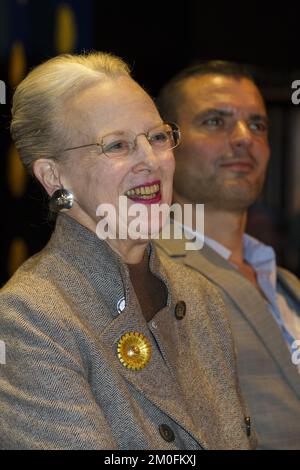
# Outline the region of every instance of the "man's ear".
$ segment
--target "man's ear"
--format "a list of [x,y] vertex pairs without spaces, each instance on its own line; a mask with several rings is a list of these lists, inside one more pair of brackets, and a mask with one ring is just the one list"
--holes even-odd
[[44,159],[42,158],[34,161],[32,166],[32,170],[34,174],[37,179],[45,189],[50,197],[56,190],[61,188],[59,173],[56,162],[51,159]]

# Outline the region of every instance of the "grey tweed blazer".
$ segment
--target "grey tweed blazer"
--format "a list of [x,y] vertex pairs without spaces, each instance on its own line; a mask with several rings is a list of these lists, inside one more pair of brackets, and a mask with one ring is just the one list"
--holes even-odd
[[[107,243],[66,215],[60,215],[51,239],[46,247],[22,266],[0,292],[0,338],[6,345],[6,364],[0,364],[0,449],[236,449],[248,449],[254,446],[246,432],[244,409],[239,396],[230,329],[219,294],[209,282],[168,260],[162,266],[150,244],[150,269],[165,282],[168,290],[167,306],[158,312],[150,323],[146,323],[131,284],[127,267],[111,249]],[[152,358],[143,369],[136,371],[125,368],[117,357],[117,343],[124,333],[136,331],[145,334],[152,346]],[[186,316],[179,321],[174,314],[176,303],[180,300],[186,301]],[[118,306],[125,297],[125,309],[119,313]],[[162,432],[161,424],[167,425],[173,432]]]
[[[257,434],[259,449],[300,449],[300,376],[295,365],[292,364],[291,355],[276,322],[270,313],[266,303],[254,286],[217,253],[205,244],[201,251],[185,251],[185,240],[158,240],[157,244],[161,253],[168,256],[178,263],[182,264],[182,268],[189,267],[194,273],[198,272],[216,285],[221,293],[226,304],[234,337],[237,360],[239,380],[242,392],[250,411]],[[287,303],[300,315],[300,282],[296,277],[286,270],[278,269],[277,289],[285,298]]]

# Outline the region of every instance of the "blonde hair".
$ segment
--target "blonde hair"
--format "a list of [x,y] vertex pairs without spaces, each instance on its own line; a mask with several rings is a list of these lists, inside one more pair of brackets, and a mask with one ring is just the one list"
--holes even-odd
[[66,100],[85,88],[89,87],[102,80],[109,78],[115,78],[122,75],[130,76],[129,68],[123,60],[109,53],[97,52],[84,55],[74,55],[66,54],[55,57],[34,68],[18,86],[13,97],[11,134],[25,168],[32,174],[32,163],[39,158],[58,158],[60,150],[70,145],[71,137],[71,130],[64,112],[64,105]]

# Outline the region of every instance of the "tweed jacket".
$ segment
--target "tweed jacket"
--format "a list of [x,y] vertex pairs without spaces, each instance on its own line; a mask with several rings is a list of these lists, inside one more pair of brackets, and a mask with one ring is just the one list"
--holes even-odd
[[[157,240],[158,250],[183,266],[203,275],[217,286],[225,302],[234,337],[240,386],[249,409],[257,434],[259,449],[300,449],[300,376],[296,367],[292,362],[290,353],[277,324],[273,318],[264,300],[254,286],[223,258],[206,244],[200,251],[185,251],[185,239],[179,240]],[[300,314],[300,282],[294,275],[283,269],[278,268],[277,289],[298,315]]]
[[[239,395],[230,327],[219,294],[209,282],[168,260],[161,265],[153,247],[149,244],[150,268],[166,285],[168,292],[167,306],[162,309],[147,323],[142,313],[131,283],[127,267],[105,242],[98,239],[96,235],[65,214],[58,216],[55,230],[48,244],[41,252],[25,262],[0,292],[0,340],[5,343],[6,351],[5,363],[0,364],[0,449],[225,449],[250,449],[254,444],[245,427],[245,412]],[[121,337],[128,332],[143,332],[152,346],[151,361],[141,370],[127,369],[120,361],[117,354],[117,345]],[[185,301],[187,314],[177,319],[175,313],[178,301]]]

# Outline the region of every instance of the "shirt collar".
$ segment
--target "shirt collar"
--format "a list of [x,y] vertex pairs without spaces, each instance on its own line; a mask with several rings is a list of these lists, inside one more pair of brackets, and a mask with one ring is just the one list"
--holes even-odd
[[[243,237],[244,260],[251,265],[258,274],[268,276],[273,286],[276,287],[276,256],[273,248],[256,239],[248,234],[244,234]],[[229,260],[232,253],[229,249],[210,237],[204,236],[205,245],[206,244],[226,260]],[[182,224],[176,220],[172,221],[183,228],[185,233],[191,234],[200,240],[203,240],[203,234],[194,230],[186,224]]]
[[266,245],[260,241],[244,233],[244,240],[243,238],[244,248],[244,257],[247,262],[254,268],[257,273],[262,275],[269,276],[271,283],[275,289],[276,285],[276,257],[274,249],[270,246]]
[[[251,236],[244,233],[243,238],[244,260],[252,266],[258,274],[269,276],[272,284],[275,288],[276,282],[276,257],[274,249]],[[230,257],[232,252],[221,244],[210,238],[205,235],[205,243],[209,246],[227,261]]]
[[183,224],[175,218],[172,219],[172,224],[175,225],[179,226],[184,232],[185,235],[189,235],[191,239],[195,238],[201,241],[202,243],[205,239],[204,234],[196,230],[193,230],[187,223]]
[[205,237],[205,243],[221,256],[225,259],[228,260],[231,255],[232,252],[224,246],[218,242],[206,236]]

